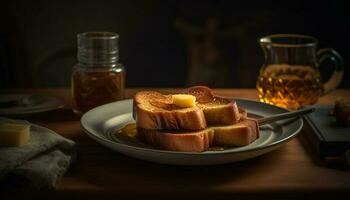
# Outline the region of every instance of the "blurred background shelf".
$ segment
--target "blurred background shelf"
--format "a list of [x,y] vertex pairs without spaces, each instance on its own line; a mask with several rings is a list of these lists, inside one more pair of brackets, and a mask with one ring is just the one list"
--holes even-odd
[[[81,1],[32,1],[15,0],[0,2],[0,88],[29,87],[67,87],[70,83],[71,69],[76,62],[76,33],[90,31],[112,31],[120,34],[120,42],[121,62],[126,65],[127,74],[126,87],[184,87],[192,85],[203,84],[212,87],[255,87],[256,78],[263,63],[263,55],[257,41],[260,37],[275,33],[297,33],[311,35],[319,39],[321,47],[332,47],[341,53],[345,59],[345,75],[341,87],[350,88],[350,80],[347,60],[350,56],[347,39],[350,34],[347,4],[344,0],[323,4],[316,1],[269,2],[263,1],[171,1],[150,0],[132,1]],[[330,75],[331,70],[324,66],[322,70]]]

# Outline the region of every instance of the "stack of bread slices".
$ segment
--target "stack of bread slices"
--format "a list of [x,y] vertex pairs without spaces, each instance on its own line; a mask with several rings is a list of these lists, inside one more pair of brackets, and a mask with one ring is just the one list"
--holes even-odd
[[181,94],[165,95],[155,91],[146,91],[138,92],[134,98],[134,109],[133,114],[136,121],[138,134],[141,140],[148,144],[160,149],[166,150],[188,152],[201,152],[206,151],[211,147],[221,147],[242,146],[250,144],[259,137],[259,128],[256,120],[248,118],[246,113],[243,109],[238,107],[235,101],[214,95],[211,89],[203,86],[196,86],[188,89]]

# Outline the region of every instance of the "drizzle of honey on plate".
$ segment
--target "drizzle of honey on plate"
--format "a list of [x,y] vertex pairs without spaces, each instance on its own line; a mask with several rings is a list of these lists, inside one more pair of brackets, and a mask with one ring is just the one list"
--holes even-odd
[[116,133],[116,137],[123,141],[126,141],[136,143],[140,145],[144,143],[139,139],[137,129],[136,123],[131,123],[126,125]]
[[138,134],[137,132],[137,128],[135,123],[130,123],[132,124],[128,124],[123,127],[119,132],[119,133],[124,135],[125,136],[132,138],[136,138]]

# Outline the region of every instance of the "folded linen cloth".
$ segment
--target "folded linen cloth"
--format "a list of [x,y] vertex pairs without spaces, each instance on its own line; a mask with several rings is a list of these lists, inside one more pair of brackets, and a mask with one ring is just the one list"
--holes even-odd
[[[30,134],[30,138],[29,143],[21,147],[0,147],[0,191],[4,189],[30,188],[41,189],[56,189],[59,181],[76,157],[75,142],[65,138],[46,128],[32,124],[31,123]],[[18,120],[13,120],[5,118],[0,118],[0,123],[5,122],[16,122],[27,123],[29,122]]]

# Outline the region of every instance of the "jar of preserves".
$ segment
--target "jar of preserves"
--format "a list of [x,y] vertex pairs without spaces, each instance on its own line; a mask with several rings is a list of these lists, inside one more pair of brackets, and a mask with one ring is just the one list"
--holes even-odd
[[108,32],[86,32],[77,35],[78,43],[78,64],[73,67],[71,82],[73,102],[73,111],[78,114],[82,114],[91,109],[97,106],[119,100],[124,98],[125,78],[125,73],[124,66],[119,62],[118,43],[119,34]]

